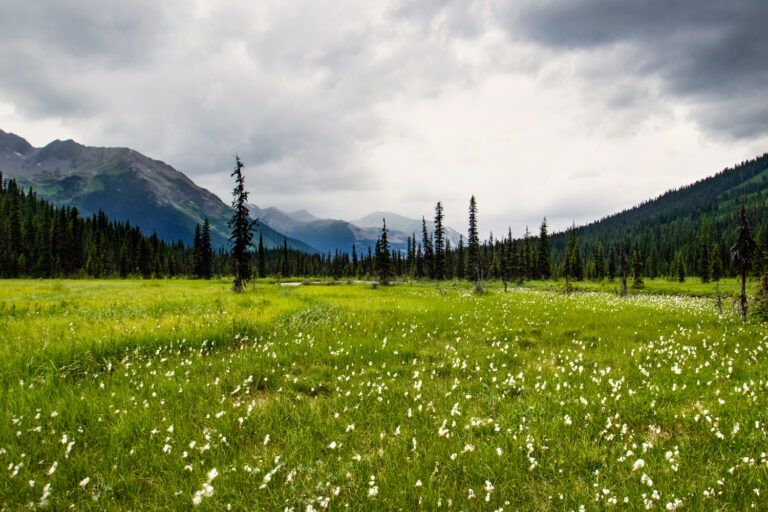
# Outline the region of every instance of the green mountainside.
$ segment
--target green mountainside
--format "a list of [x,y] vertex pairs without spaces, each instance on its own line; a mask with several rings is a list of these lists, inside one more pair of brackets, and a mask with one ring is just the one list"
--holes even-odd
[[[597,244],[603,244],[606,254],[611,243],[617,245],[623,240],[627,243],[628,252],[638,249],[646,267],[657,266],[646,270],[647,275],[664,274],[677,254],[681,255],[689,273],[694,273],[702,221],[706,216],[710,241],[718,246],[724,267],[728,267],[728,249],[735,239],[736,216],[739,204],[743,200],[758,241],[763,248],[768,247],[768,154],[764,154],[689,185],[672,190],[632,208],[577,228],[577,233],[586,258],[591,257]],[[560,255],[565,251],[568,233],[557,233],[552,236],[553,255]],[[762,258],[758,258],[757,265],[761,265]]]
[[[163,162],[149,158],[129,148],[107,148],[83,146],[71,140],[64,141],[56,140],[42,148],[34,148],[23,138],[0,130],[0,169],[5,176],[15,178],[21,186],[33,188],[40,196],[56,204],[77,206],[82,216],[89,216],[101,210],[112,220],[129,222],[147,234],[156,233],[162,239],[168,241],[181,240],[188,244],[192,242],[195,226],[206,218],[210,219],[212,243],[217,247],[226,244],[229,234],[227,222],[232,210],[214,194],[196,185],[185,175]],[[282,246],[284,235],[266,225],[260,225],[266,248]],[[313,247],[289,237],[288,242],[290,248],[313,252]]]

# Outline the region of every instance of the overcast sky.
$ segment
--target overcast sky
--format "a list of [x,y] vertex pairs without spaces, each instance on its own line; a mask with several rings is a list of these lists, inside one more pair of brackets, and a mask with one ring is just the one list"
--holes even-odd
[[288,210],[305,208],[319,216],[352,220],[375,210],[388,210],[415,217],[432,215],[435,202],[443,201],[448,224],[464,232],[469,195],[477,195],[481,232],[536,229],[545,215],[554,230],[594,220],[768,151],[768,1],[736,0],[725,2],[659,0],[401,1],[133,0],[126,2],[91,0],[3,0],[0,11],[0,129],[17,133],[39,147],[59,137],[97,146],[127,146],[169,163],[230,203],[232,156],[238,152],[246,165],[246,183],[254,203]]

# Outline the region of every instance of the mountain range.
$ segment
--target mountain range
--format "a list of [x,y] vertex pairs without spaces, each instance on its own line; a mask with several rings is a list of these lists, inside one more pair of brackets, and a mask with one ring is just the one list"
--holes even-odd
[[[321,219],[304,210],[293,212],[286,212],[274,207],[262,209],[250,204],[252,216],[276,230],[303,241],[322,252],[339,250],[350,253],[353,243],[358,251],[366,251],[369,247],[373,249],[381,232],[383,219],[386,219],[389,233],[388,238],[393,249],[402,250],[407,249],[407,238],[415,233],[418,241],[422,239],[422,221],[405,217],[392,212],[374,212],[360,219],[349,221],[337,219]],[[454,247],[459,241],[459,233],[449,227],[445,227],[445,235]],[[433,222],[427,221],[428,232],[433,233]]]
[[[150,158],[130,148],[109,148],[84,146],[72,140],[56,140],[41,148],[36,148],[20,136],[0,130],[0,169],[6,177],[14,177],[21,186],[32,188],[41,196],[56,204],[76,206],[82,215],[87,216],[103,210],[111,220],[129,222],[148,234],[155,232],[161,238],[168,241],[181,240],[188,244],[192,242],[196,225],[208,217],[211,227],[212,243],[216,246],[225,246],[229,233],[227,223],[232,211],[218,196],[197,185],[185,175],[164,162]],[[279,247],[286,240],[290,248],[308,252],[351,251],[353,243],[360,251],[374,246],[381,230],[381,219],[386,217],[390,231],[389,238],[393,249],[405,249],[407,237],[413,232],[421,239],[422,222],[389,212],[375,212],[353,222],[336,219],[320,219],[304,209],[287,213],[275,207],[261,208],[250,204],[253,217],[259,219],[258,227],[267,248]],[[458,233],[447,227],[446,236],[455,244],[458,240]]]

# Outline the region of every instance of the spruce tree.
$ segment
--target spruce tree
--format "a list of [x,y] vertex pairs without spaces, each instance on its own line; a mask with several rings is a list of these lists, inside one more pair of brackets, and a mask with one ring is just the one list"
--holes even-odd
[[675,262],[673,266],[674,268],[674,273],[676,276],[679,283],[685,282],[686,270],[687,270],[683,259],[682,253],[678,251],[675,258]]
[[263,235],[260,229],[259,234],[258,251],[257,268],[258,276],[264,278],[267,274],[267,268],[266,253],[265,248],[263,242]]
[[536,272],[541,279],[549,279],[551,275],[550,264],[550,253],[549,236],[547,230],[547,222],[545,217],[540,227],[540,231],[537,243],[537,255]]
[[230,241],[232,246],[230,252],[234,277],[233,290],[239,293],[243,292],[248,281],[251,277],[250,254],[249,248],[252,247],[252,241],[254,234],[254,226],[257,221],[250,219],[250,213],[247,203],[248,192],[245,190],[242,170],[244,166],[238,156],[236,156],[236,166],[231,174],[235,179],[236,184],[233,190],[233,200],[232,204],[233,214],[228,223],[231,232]]
[[456,258],[457,261],[456,266],[456,277],[459,279],[464,279],[466,269],[465,252],[463,239],[463,235],[460,235],[457,251]]
[[394,271],[390,251],[390,246],[388,240],[388,232],[385,219],[383,219],[382,233],[377,245],[378,273],[380,283],[384,285],[388,284],[394,276]]
[[[287,237],[284,237],[284,241],[281,260],[281,273],[282,277],[287,277],[291,274],[287,240]],[[330,252],[329,254],[329,261],[330,259]]]
[[733,265],[739,273],[741,280],[740,295],[741,315],[743,321],[746,321],[747,305],[745,286],[747,273],[751,266],[754,253],[755,245],[753,237],[751,225],[746,216],[744,203],[742,199],[738,214],[738,223],[736,231],[737,239],[733,246],[730,249],[731,260]]
[[468,268],[470,276],[475,282],[475,287],[478,292],[482,291],[481,278],[482,280],[480,245],[477,224],[477,206],[475,196],[471,195],[469,210],[469,219],[468,238],[467,242],[468,246]]
[[581,258],[578,240],[576,232],[575,222],[569,230],[568,242],[566,249],[564,266],[563,268],[566,278],[571,278],[579,281],[583,279],[583,263]]
[[445,249],[444,245],[443,208],[441,202],[438,202],[435,208],[434,233],[434,276],[436,280],[443,280],[445,276]]
[[427,228],[426,222],[424,217],[422,217],[422,230],[423,258],[422,267],[423,277],[430,280],[433,276],[433,271],[434,257],[432,241]]
[[358,272],[358,259],[356,251],[356,247],[354,243],[352,245],[352,261],[351,263],[352,267],[351,272],[353,276],[357,276]]
[[208,218],[205,218],[200,237],[201,255],[201,278],[210,279],[213,273],[212,264],[213,256],[210,232],[210,224]]
[[605,276],[604,247],[602,243],[598,243],[596,246],[595,253],[596,277],[598,280],[602,280]]
[[196,224],[195,232],[193,242],[193,275],[198,278],[202,276],[202,257],[201,238],[200,225]]

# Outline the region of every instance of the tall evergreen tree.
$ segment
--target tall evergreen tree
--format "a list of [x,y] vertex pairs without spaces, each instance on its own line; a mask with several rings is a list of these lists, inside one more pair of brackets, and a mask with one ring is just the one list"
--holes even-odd
[[446,272],[445,249],[443,219],[443,208],[441,202],[438,202],[435,208],[434,233],[434,277],[438,280],[443,280]]
[[212,278],[213,270],[212,265],[213,255],[210,232],[210,224],[208,218],[205,218],[200,237],[201,259],[201,277],[208,279]]
[[433,273],[434,255],[432,241],[427,228],[426,222],[424,217],[422,217],[422,228],[423,260],[422,267],[423,277],[430,279],[433,277]]
[[575,224],[575,222],[569,230],[568,237],[568,242],[565,255],[564,267],[563,269],[567,278],[569,277],[575,280],[582,280],[584,274],[583,263],[581,257]]
[[388,284],[394,276],[394,271],[393,264],[390,252],[390,245],[388,241],[388,232],[385,219],[383,219],[382,233],[377,245],[378,267],[379,280],[381,284]]
[[539,278],[544,279],[549,279],[551,275],[550,264],[550,250],[549,237],[547,229],[547,222],[545,217],[540,227],[540,231],[537,243],[537,248],[536,255],[537,259],[536,268],[536,272]]
[[196,224],[194,237],[193,242],[193,273],[195,277],[202,277],[202,255],[201,238],[200,225]]
[[456,277],[459,279],[464,279],[466,270],[465,251],[463,239],[463,235],[460,235],[459,241],[456,253]]
[[471,277],[475,282],[476,290],[481,292],[482,288],[481,282],[482,276],[480,246],[477,223],[477,206],[475,196],[471,195],[469,210],[469,221],[467,247],[468,247],[468,269]]
[[[290,267],[289,255],[287,241],[287,237],[284,237],[284,241],[282,254],[281,261],[281,268],[280,270],[282,277],[286,277],[291,274]],[[331,260],[330,255],[329,251],[329,260]]]
[[738,225],[736,230],[737,240],[730,249],[731,259],[732,263],[739,273],[741,279],[740,298],[741,312],[742,320],[746,322],[747,306],[745,286],[747,273],[751,266],[755,247],[755,242],[753,238],[751,223],[747,221],[743,199],[738,211]]
[[353,242],[352,247],[352,274],[356,276],[358,273],[358,259],[355,245]]
[[686,266],[682,254],[679,250],[676,254],[673,266],[673,274],[677,279],[681,283],[685,281],[686,271]]
[[604,252],[604,248],[602,243],[597,243],[595,247],[595,254],[594,254],[596,270],[596,278],[601,281],[605,276],[605,263],[604,261],[605,257]]
[[263,242],[263,235],[260,229],[259,234],[258,250],[257,261],[257,269],[259,277],[266,277],[267,273],[267,268],[266,253],[265,248]]
[[247,203],[248,193],[245,189],[242,171],[244,166],[238,156],[236,156],[236,166],[231,174],[235,179],[236,184],[233,190],[233,214],[228,224],[232,232],[230,237],[232,266],[234,277],[233,290],[238,293],[242,292],[251,276],[250,255],[249,249],[252,245],[255,221],[250,218],[250,213]]

